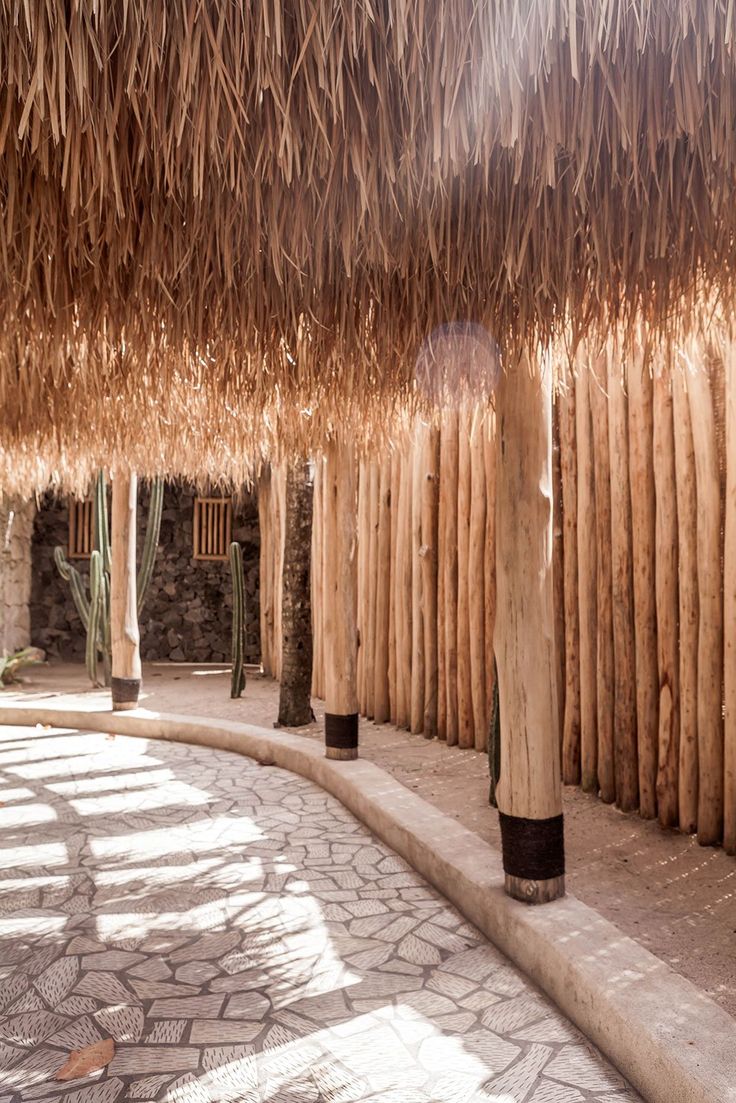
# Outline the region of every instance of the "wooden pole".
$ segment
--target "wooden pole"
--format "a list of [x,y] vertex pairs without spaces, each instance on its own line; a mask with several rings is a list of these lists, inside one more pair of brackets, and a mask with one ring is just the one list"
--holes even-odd
[[412,539],[411,526],[412,504],[412,478],[411,463],[406,451],[400,457],[400,470],[398,515],[397,519],[398,527],[396,552],[397,568],[395,584],[396,623],[397,705],[397,727],[410,728],[411,694],[412,614]]
[[597,686],[598,780],[601,799],[608,803],[615,801],[614,733],[614,676],[612,589],[610,467],[606,356],[600,352],[591,365],[590,391],[593,428],[595,478],[597,587]]
[[458,414],[452,409],[447,415],[443,431],[443,469],[440,487],[440,507],[444,515],[444,638],[445,661],[446,738],[448,745],[456,745],[458,741],[458,700],[457,687],[458,665],[457,641],[458,599],[458,551],[457,528],[458,513],[457,504],[458,470]]
[[410,480],[411,496],[409,504],[411,524],[411,641],[410,712],[410,731],[415,734],[422,733],[424,725],[425,676],[425,652],[424,615],[422,595],[421,519],[422,509],[422,468],[424,456],[424,445],[427,429],[417,419],[412,439],[412,446],[407,459],[408,476]]
[[728,346],[725,363],[726,381],[725,416],[726,452],[725,538],[724,551],[724,686],[725,708],[724,741],[724,846],[728,854],[736,854],[736,369],[733,346]]
[[447,490],[447,450],[445,428],[445,419],[442,419],[440,430],[439,473],[438,481],[437,562],[437,612],[438,688],[437,697],[438,703],[437,732],[439,739],[447,739],[447,683],[446,660],[445,603],[446,522],[446,515],[448,495]]
[[464,407],[460,416],[458,463],[457,528],[458,599],[457,604],[457,690],[458,712],[458,745],[463,748],[474,747],[473,711],[471,681],[469,592],[469,562],[471,491],[470,423],[468,407]]
[[423,731],[426,738],[436,737],[438,732],[438,528],[440,436],[438,427],[430,426],[425,436],[421,474],[421,559],[425,670]]
[[657,372],[654,381],[654,462],[656,505],[656,587],[659,691],[659,720],[657,798],[659,822],[664,826],[675,826],[678,821],[678,781],[677,776],[679,747],[678,591],[676,485],[672,395],[669,373]]
[[322,557],[323,535],[323,510],[322,505],[323,483],[323,460],[321,456],[315,463],[314,490],[314,507],[312,533],[312,562],[311,569],[313,644],[313,661],[312,696],[322,699],[324,695],[323,674],[323,636],[322,623],[324,602],[322,592],[323,568]]
[[486,525],[484,555],[484,623],[486,690],[486,740],[490,734],[491,706],[495,681],[494,638],[496,607],[496,553],[495,542],[496,520],[496,453],[495,430],[495,410],[487,408],[483,426],[483,441],[486,494]]
[[471,427],[470,456],[471,490],[468,571],[471,693],[475,750],[486,750],[488,731],[488,703],[486,679],[485,600],[484,562],[486,530],[486,497],[484,451],[484,433],[483,410],[477,409]]
[[391,459],[384,459],[380,462],[377,557],[375,645],[373,659],[374,699],[374,718],[377,723],[385,723],[389,718],[390,709],[389,694],[389,662],[391,555]]
[[576,389],[572,373],[568,373],[564,390],[559,394],[560,457],[563,516],[563,564],[565,651],[565,693],[563,722],[562,775],[564,784],[575,785],[580,784],[580,639],[578,581],[577,481],[578,477],[576,445]]
[[380,491],[378,463],[372,460],[367,466],[366,491],[366,524],[365,537],[367,546],[366,553],[366,584],[365,603],[366,609],[365,634],[366,716],[373,718],[375,714],[375,678],[374,673],[376,654],[376,622],[378,591],[378,524]]
[[112,482],[111,548],[111,571],[110,575],[112,676],[111,681],[112,707],[115,712],[137,708],[141,685],[141,667],[137,610],[136,563],[137,476],[131,472],[117,471]]
[[525,357],[501,378],[497,393],[497,612],[494,643],[498,662],[501,729],[501,773],[496,792],[499,805],[506,890],[510,896],[536,904],[554,899],[564,894],[564,849],[554,655],[552,592],[552,389],[550,368],[532,370]]
[[366,648],[368,637],[367,621],[368,617],[368,567],[370,535],[368,480],[368,471],[365,459],[360,461],[358,472],[358,519],[357,524],[358,538],[358,581],[357,585],[358,601],[358,609],[357,626],[359,643],[358,648],[357,671],[358,700],[360,713],[369,717],[368,702],[366,662]]
[[643,356],[636,356],[628,367],[629,413],[629,440],[636,675],[638,760],[639,770],[639,807],[642,817],[651,819],[657,815],[656,788],[658,752],[658,712],[659,686],[657,656],[657,634],[655,573],[656,508],[653,451],[653,385],[649,367]]
[[616,801],[622,811],[631,811],[639,807],[638,768],[632,552],[632,525],[626,395],[624,390],[623,367],[613,346],[608,354],[609,450],[611,477],[611,533],[613,624],[615,686],[614,711],[614,753]]
[[398,566],[397,559],[397,551],[399,519],[400,473],[400,458],[395,450],[391,457],[390,490],[391,514],[390,548],[389,649],[388,677],[389,687],[390,720],[392,724],[397,724],[398,708],[398,660],[397,637],[396,580]]
[[678,801],[680,830],[691,833],[697,829],[698,792],[698,732],[697,721],[699,617],[698,604],[697,547],[697,494],[694,450],[685,372],[679,364],[673,373],[673,407],[678,531],[679,652],[680,727],[679,742]]
[[358,757],[357,647],[356,603],[357,568],[356,557],[356,488],[355,460],[352,448],[341,435],[329,442],[326,455],[324,506],[325,512],[325,529],[323,589],[325,602],[324,641],[326,703],[325,708],[325,742],[326,757],[334,759],[353,759]]
[[281,647],[282,665],[279,690],[278,724],[289,727],[309,724],[312,720],[311,693],[313,654],[310,575],[311,571],[311,536],[313,521],[313,467],[304,458],[287,463],[285,478],[285,537],[283,558],[281,623],[282,641]]
[[557,728],[560,741],[559,753],[562,760],[564,721],[565,695],[565,618],[564,595],[564,561],[562,500],[562,482],[559,413],[560,395],[553,391],[552,422],[552,467],[553,489],[553,600],[556,695],[558,714]]
[[697,539],[699,603],[698,690],[697,697],[699,780],[697,837],[700,845],[713,845],[720,841],[723,828],[724,760],[722,713],[723,665],[723,607],[722,603],[720,479],[714,411],[707,364],[699,363],[687,374],[697,482]]
[[263,672],[269,676],[273,676],[272,645],[272,632],[273,618],[272,597],[273,589],[272,585],[274,562],[272,542],[271,469],[267,466],[261,473],[258,480],[258,506],[260,549],[259,556],[260,562],[259,573],[260,623],[261,661]]
[[581,786],[585,792],[598,792],[597,756],[597,542],[595,538],[597,528],[592,420],[590,397],[590,388],[596,385],[590,377],[587,364],[581,363],[576,385],[577,514],[580,519],[577,536],[580,650]]

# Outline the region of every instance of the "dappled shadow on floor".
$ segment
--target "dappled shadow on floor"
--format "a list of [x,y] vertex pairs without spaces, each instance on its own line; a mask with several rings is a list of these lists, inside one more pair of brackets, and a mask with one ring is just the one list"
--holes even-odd
[[[329,1103],[574,1103],[585,1100],[628,1103],[636,1098],[621,1078],[556,1010],[431,888],[329,796],[305,780],[229,753],[140,739],[50,730],[0,729],[0,1099],[10,1103],[63,1098],[69,1103],[113,1103],[124,1100],[182,1103]],[[104,1072],[62,1086],[52,1079],[68,1053],[109,1036],[116,1041],[116,1056]]]

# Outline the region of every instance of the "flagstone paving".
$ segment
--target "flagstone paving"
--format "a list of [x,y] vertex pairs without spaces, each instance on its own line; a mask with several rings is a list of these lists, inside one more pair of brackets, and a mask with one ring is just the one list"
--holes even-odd
[[[64,1099],[66,1103],[221,1103],[629,1103],[640,1098],[594,1048],[512,965],[412,870],[331,797],[304,779],[226,752],[137,739],[41,729],[0,728],[0,1103]],[[111,1036],[116,1055],[105,1071],[63,1085],[52,1078],[71,1052]]]

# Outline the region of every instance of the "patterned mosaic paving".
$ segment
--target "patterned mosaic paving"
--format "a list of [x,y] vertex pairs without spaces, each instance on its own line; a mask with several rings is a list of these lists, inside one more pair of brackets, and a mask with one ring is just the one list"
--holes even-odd
[[[332,798],[304,779],[225,752],[101,735],[0,727],[0,1103],[64,1099],[65,1103],[380,1103],[631,1103],[639,1098],[586,1040],[460,915]],[[104,1071],[63,1085],[52,1079],[70,1051],[112,1036],[117,1054]]]

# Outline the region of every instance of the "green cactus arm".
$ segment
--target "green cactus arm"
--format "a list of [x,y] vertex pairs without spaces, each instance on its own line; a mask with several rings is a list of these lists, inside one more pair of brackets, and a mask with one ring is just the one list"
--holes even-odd
[[90,556],[90,608],[85,657],[88,674],[94,685],[99,685],[97,674],[98,653],[100,641],[99,635],[103,585],[102,554],[96,549]]
[[105,687],[110,685],[111,673],[111,638],[110,615],[110,577],[107,572],[103,572],[102,579],[102,597],[101,604],[100,637],[103,661],[103,679]]
[[232,542],[229,551],[229,556],[233,585],[232,657],[231,698],[239,698],[245,686],[244,663],[244,590],[242,550],[238,542]]
[[97,476],[95,487],[94,514],[94,538],[95,548],[102,554],[102,567],[105,572],[110,572],[111,557],[107,499],[107,489],[104,471],[100,470]]
[[141,565],[137,578],[137,612],[139,617],[143,606],[147,589],[152,575],[159,540],[164,490],[164,480],[156,477],[152,482],[145,539]]
[[61,546],[57,546],[54,551],[54,559],[58,570],[64,580],[69,581],[71,591],[75,606],[86,631],[88,627],[90,609],[81,575],[73,565],[69,563]]

